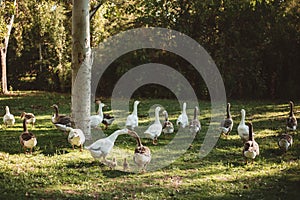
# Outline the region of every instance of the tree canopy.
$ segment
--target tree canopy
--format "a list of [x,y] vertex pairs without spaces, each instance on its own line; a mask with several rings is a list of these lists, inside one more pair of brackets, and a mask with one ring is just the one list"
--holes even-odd
[[[183,33],[194,39],[207,50],[215,62],[221,73],[225,84],[227,95],[232,98],[300,98],[300,85],[298,79],[300,75],[300,26],[299,22],[300,4],[299,0],[247,0],[233,1],[225,0],[219,1],[213,0],[193,1],[181,0],[131,0],[120,3],[113,1],[98,1],[94,0],[90,2],[92,8],[100,3],[102,4],[91,20],[91,46],[96,47],[104,40],[109,37],[132,28],[143,27],[162,27],[172,29]],[[72,1],[23,0],[18,2],[16,17],[8,49],[7,62],[8,85],[14,89],[33,89],[64,92],[70,91],[71,83],[71,17]],[[182,58],[171,53],[157,50],[142,49],[122,56],[109,67],[102,78],[98,89],[99,95],[109,97],[116,82],[124,73],[135,66],[150,62],[163,63],[176,69],[188,79],[200,98],[207,99],[209,95],[200,75],[196,75],[192,66]],[[9,14],[10,9],[3,9],[4,2],[14,2],[7,0],[1,2],[0,37],[4,37],[6,25],[5,16]],[[137,90],[138,95],[145,95],[156,88],[150,85],[148,90]],[[162,89],[155,92],[158,97],[172,97]]]

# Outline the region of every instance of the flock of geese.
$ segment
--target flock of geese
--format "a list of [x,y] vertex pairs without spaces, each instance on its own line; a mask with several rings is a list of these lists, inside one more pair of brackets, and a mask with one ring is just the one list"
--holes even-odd
[[[145,171],[147,166],[151,160],[151,149],[143,145],[139,136],[134,129],[139,126],[138,109],[139,101],[135,101],[133,105],[133,112],[126,118],[125,128],[115,131],[107,137],[99,139],[90,145],[85,147],[90,153],[93,158],[102,162],[112,168],[117,167],[117,162],[115,157],[111,160],[105,159],[113,148],[115,142],[119,135],[127,134],[135,138],[137,145],[134,151],[133,159],[141,171]],[[72,122],[71,117],[59,113],[58,105],[53,104],[54,113],[51,120],[57,129],[68,134],[68,141],[72,146],[73,150],[77,145],[83,151],[85,140],[85,136],[82,130],[76,128],[72,128]],[[254,140],[253,126],[251,122],[245,123],[246,112],[243,108],[241,111],[241,120],[237,128],[237,132],[244,144],[243,151],[243,155],[247,164],[248,159],[254,160],[259,154],[259,144]],[[154,123],[150,125],[144,133],[148,138],[152,139],[153,145],[157,145],[161,133],[170,134],[174,132],[174,124],[169,120],[167,111],[163,109],[164,123],[160,123],[159,114],[161,109],[158,105],[155,109],[155,119]],[[20,116],[23,121],[23,131],[19,138],[25,153],[32,153],[32,149],[37,145],[37,139],[35,135],[28,131],[27,124],[35,125],[36,119],[34,114],[23,112]],[[290,109],[286,124],[286,133],[280,135],[278,142],[280,148],[284,153],[292,146],[293,140],[292,136],[287,132],[291,131],[295,131],[297,127],[297,120],[294,114],[294,103],[289,101]],[[190,122],[186,112],[187,103],[183,102],[182,110],[176,121],[177,126],[183,128],[188,128],[191,133],[195,136],[201,129],[201,124],[199,120],[199,109],[196,105],[194,109],[194,116]],[[98,107],[97,113],[90,116],[90,125],[92,129],[100,129],[100,124],[104,124],[106,130],[113,122],[115,117],[103,113],[102,108],[106,105],[97,100],[95,102]],[[228,103],[226,110],[226,118],[220,124],[220,129],[221,135],[227,137],[232,130],[233,126],[233,122],[230,110],[230,103]],[[10,112],[8,106],[5,106],[6,113],[3,117],[3,122],[5,127],[9,127],[15,125],[15,118]],[[123,166],[125,172],[129,166],[127,159],[124,157]]]

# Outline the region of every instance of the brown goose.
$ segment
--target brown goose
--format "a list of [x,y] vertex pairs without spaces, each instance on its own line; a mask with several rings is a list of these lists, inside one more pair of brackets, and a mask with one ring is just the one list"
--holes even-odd
[[31,123],[32,124],[32,128],[33,127],[36,121],[35,115],[32,113],[30,113],[22,112],[20,116],[20,117],[22,120],[26,119],[27,121],[27,123]]
[[149,163],[150,163],[151,159],[151,152],[149,148],[145,146],[142,145],[140,137],[138,136],[136,132],[129,130],[128,129],[128,134],[135,138],[137,142],[137,147],[135,148],[134,155],[133,159],[134,161],[138,166],[142,172],[146,171],[146,168]]
[[293,143],[293,139],[292,136],[287,133],[280,135],[278,142],[278,145],[279,147],[284,153],[288,151],[287,150],[291,147]]
[[226,118],[222,121],[220,125],[221,133],[222,134],[226,136],[230,133],[233,127],[233,122],[230,111],[231,104],[229,103],[227,103],[226,114]]
[[286,129],[288,130],[295,131],[297,126],[297,120],[294,114],[294,103],[291,101],[289,102],[290,106],[290,110],[289,115],[287,119],[287,125]]
[[26,119],[24,119],[23,122],[23,133],[20,135],[19,140],[20,138],[20,143],[24,149],[24,153],[27,153],[27,149],[30,149],[30,152],[29,152],[31,155],[33,147],[36,146],[37,142],[37,140],[34,134],[30,132],[28,132]]
[[169,134],[174,132],[174,126],[172,122],[170,121],[169,121],[168,117],[168,113],[165,109],[162,113],[165,117],[165,120],[163,125],[162,130],[164,134]]
[[201,124],[198,118],[199,113],[199,109],[198,106],[195,106],[194,113],[194,117],[192,121],[190,122],[189,127],[190,132],[194,135],[196,135],[201,129]]
[[243,152],[243,156],[244,154],[246,161],[246,163],[247,165],[248,159],[251,159],[253,164],[253,159],[254,161],[255,157],[259,155],[259,147],[258,143],[254,140],[253,135],[253,126],[251,122],[247,123],[247,124],[249,128],[249,138],[247,142],[245,142]]
[[57,129],[64,131],[65,131],[66,127],[71,127],[71,119],[70,117],[65,115],[59,114],[58,106],[55,104],[51,106],[54,108],[55,112],[52,117],[51,120],[53,124],[57,127]]

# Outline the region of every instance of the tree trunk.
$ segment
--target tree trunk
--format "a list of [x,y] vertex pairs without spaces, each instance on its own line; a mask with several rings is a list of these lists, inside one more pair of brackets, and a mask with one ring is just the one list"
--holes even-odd
[[[3,45],[0,49],[1,59],[2,77],[2,85],[1,83],[2,89],[2,93],[4,94],[8,94],[9,92],[7,86],[7,68],[6,61],[8,45],[10,36],[14,21],[15,16],[14,13],[11,17],[9,24],[7,26],[7,32],[6,36],[5,36],[3,41]],[[16,0],[14,2],[14,6],[16,9]]]
[[84,133],[87,141],[91,140],[90,123],[89,124],[91,97],[90,99],[91,91],[91,71],[92,63],[90,43],[90,35],[89,12],[89,0],[73,0],[72,19],[72,85],[72,93],[71,97],[72,105],[72,117],[75,123],[75,127],[81,129]]

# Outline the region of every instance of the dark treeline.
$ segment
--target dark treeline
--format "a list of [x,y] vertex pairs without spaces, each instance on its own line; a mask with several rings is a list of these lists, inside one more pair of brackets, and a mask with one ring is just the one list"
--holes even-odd
[[[92,44],[95,48],[104,39],[123,31],[138,27],[166,27],[183,33],[194,39],[207,50],[215,62],[222,76],[226,89],[227,96],[231,98],[237,98],[256,99],[260,98],[269,99],[273,98],[288,99],[300,99],[300,18],[300,5],[299,0],[243,0],[231,1],[227,0],[219,1],[210,0],[194,1],[181,0],[177,1],[169,0],[158,0],[136,1],[132,0],[122,4],[114,4],[109,1],[103,4],[91,22]],[[70,65],[71,36],[70,1],[58,3],[63,7],[60,16],[57,11],[55,20],[52,15],[48,18],[54,20],[48,28],[37,22],[42,16],[47,17],[44,12],[39,18],[34,13],[35,19],[22,18],[18,20],[29,20],[34,25],[23,28],[21,35],[16,30],[11,39],[8,55],[8,83],[14,90],[29,89],[34,89],[65,92],[70,90]],[[133,67],[152,62],[165,64],[174,68],[187,78],[199,97],[203,99],[209,98],[208,91],[202,79],[188,62],[174,54],[158,50],[139,50],[122,56],[113,63],[104,74],[99,82],[98,95],[110,97],[115,84],[123,74]],[[165,88],[152,85],[141,87],[135,94],[142,96],[150,96],[168,98],[174,95]],[[53,36],[53,26],[62,32]],[[20,36],[22,40],[23,47],[20,51]],[[44,31],[51,27],[51,32]],[[34,9],[33,5],[26,10]],[[60,20],[58,25],[55,21]]]

